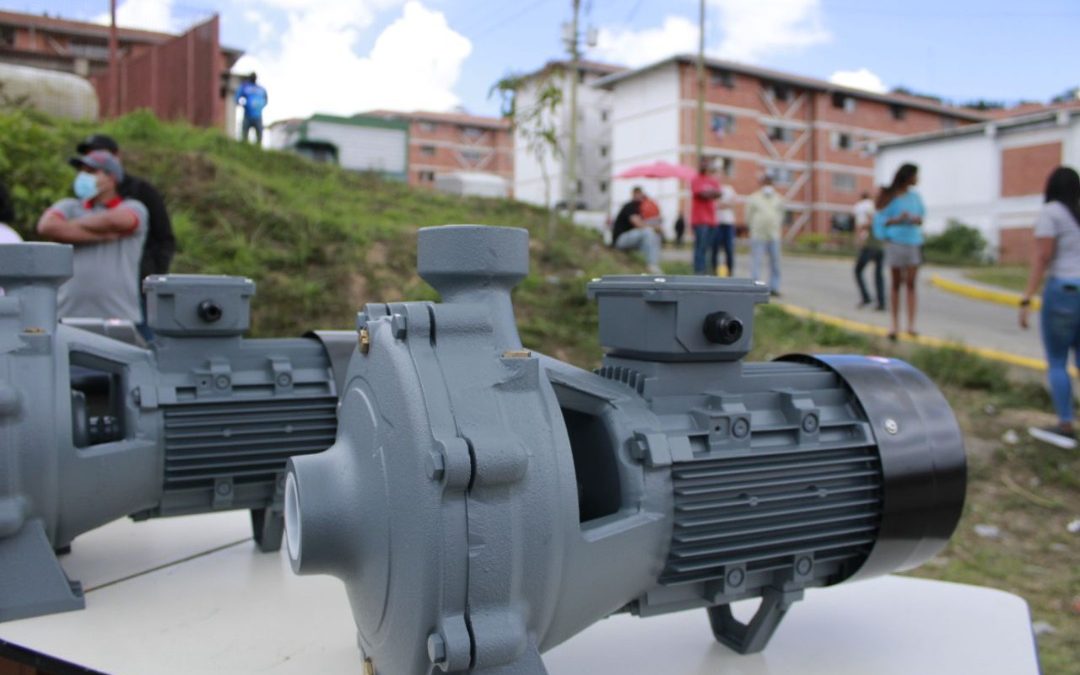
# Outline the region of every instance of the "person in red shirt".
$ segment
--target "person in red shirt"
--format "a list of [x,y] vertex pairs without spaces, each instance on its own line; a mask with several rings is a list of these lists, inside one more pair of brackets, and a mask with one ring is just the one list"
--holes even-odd
[[720,184],[712,175],[712,169],[710,161],[704,157],[700,159],[698,175],[691,181],[691,223],[694,234],[694,274],[715,274],[717,266],[717,247],[712,244],[717,234],[717,222],[715,202],[720,195]]

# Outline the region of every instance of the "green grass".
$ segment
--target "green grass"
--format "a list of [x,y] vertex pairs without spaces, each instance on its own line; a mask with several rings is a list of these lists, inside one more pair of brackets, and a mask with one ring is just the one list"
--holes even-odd
[[976,282],[996,286],[1010,291],[1023,292],[1026,288],[1029,270],[1026,266],[990,266],[971,269],[965,272],[966,277]]

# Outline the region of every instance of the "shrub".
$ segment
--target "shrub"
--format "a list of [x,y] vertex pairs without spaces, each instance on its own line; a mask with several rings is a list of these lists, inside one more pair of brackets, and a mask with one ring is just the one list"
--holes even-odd
[[949,220],[945,232],[927,237],[924,246],[924,253],[927,261],[945,264],[977,264],[985,261],[987,242],[979,230],[955,220]]

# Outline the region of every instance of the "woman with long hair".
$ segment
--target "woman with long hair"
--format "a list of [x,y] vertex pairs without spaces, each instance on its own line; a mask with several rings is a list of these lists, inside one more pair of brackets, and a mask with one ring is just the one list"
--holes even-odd
[[1058,419],[1057,425],[1043,428],[1031,427],[1028,432],[1035,438],[1066,449],[1077,447],[1074,429],[1072,386],[1067,366],[1070,349],[1076,357],[1080,357],[1080,176],[1073,168],[1059,167],[1050,174],[1046,187],[1044,204],[1034,226],[1035,244],[1027,286],[1020,303],[1019,320],[1021,328],[1028,329],[1028,316],[1032,297],[1046,276],[1040,318],[1041,333],[1048,364],[1048,375],[1051,397]]
[[918,169],[914,164],[905,163],[898,169],[891,184],[880,191],[875,202],[877,212],[874,218],[873,230],[875,237],[884,242],[884,260],[890,270],[891,278],[890,308],[892,321],[889,336],[890,340],[896,340],[900,327],[900,292],[902,287],[906,289],[908,334],[916,337],[915,320],[917,307],[916,282],[918,269],[922,262],[922,252],[923,236],[922,225],[925,209],[920,196],[912,189],[918,182]]

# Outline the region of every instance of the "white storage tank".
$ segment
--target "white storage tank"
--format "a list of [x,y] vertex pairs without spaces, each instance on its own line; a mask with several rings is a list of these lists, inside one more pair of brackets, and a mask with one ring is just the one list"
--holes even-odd
[[509,196],[509,182],[504,178],[493,174],[481,172],[461,172],[437,173],[434,184],[437,191],[464,196],[475,196],[495,198],[505,198]]
[[0,63],[0,81],[3,96],[10,100],[23,100],[33,108],[58,117],[84,121],[96,121],[99,116],[99,103],[96,91],[89,81],[75,74],[27,66]]

